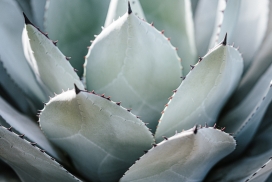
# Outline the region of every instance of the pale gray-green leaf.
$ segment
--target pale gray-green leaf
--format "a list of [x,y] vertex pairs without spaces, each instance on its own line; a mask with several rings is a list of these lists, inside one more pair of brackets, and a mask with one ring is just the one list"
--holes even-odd
[[53,42],[31,24],[26,24],[23,33],[23,43],[25,55],[34,72],[38,80],[39,78],[47,87],[51,92],[51,96],[53,92],[54,93],[60,93],[64,90],[67,90],[68,88],[73,89],[74,83],[77,84],[80,89],[84,89],[83,85],[79,79],[78,75],[75,73],[74,69],[66,59],[66,58],[60,51],[57,46],[55,46]]
[[197,130],[193,129],[182,132],[158,144],[142,157],[128,170],[120,181],[122,182],[127,181],[147,182],[145,181],[154,182],[163,182],[167,181],[176,182],[198,182],[203,181],[203,179],[212,166],[235,149],[236,144],[234,139],[228,134],[216,129],[210,128],[202,128]]
[[12,0],[0,0],[0,16],[5,18],[0,18],[0,55],[3,65],[6,69],[8,74],[10,75],[12,80],[21,88],[25,94],[30,99],[34,102],[36,106],[40,106],[41,104],[47,100],[47,95],[44,91],[39,85],[33,73],[26,60],[23,52],[22,41],[22,33],[24,25],[24,21],[22,13],[20,9],[16,3]]
[[[35,20],[35,24],[43,31],[44,31],[44,15],[46,7],[45,8],[46,2],[48,0],[31,0],[31,2],[29,3],[31,3],[33,18]],[[19,0],[21,1],[23,0]]]
[[1,125],[7,127],[11,126],[20,133],[25,135],[30,141],[35,142],[42,148],[48,152],[48,153],[54,157],[59,160],[63,159],[63,158],[60,154],[59,150],[49,142],[40,129],[38,125],[34,123],[31,119],[21,114],[17,111],[14,109],[0,97],[0,115],[8,125],[8,126],[1,122]]
[[[267,162],[272,155],[272,141],[271,139],[272,135],[271,112],[272,107],[270,105],[270,110],[266,114],[265,118],[266,120],[258,132],[258,135],[254,137],[253,141],[251,143],[242,155],[234,161],[228,164],[221,165],[221,167],[213,169],[205,180],[205,182],[227,182],[231,181],[240,182],[244,182],[248,179],[252,177],[252,175],[260,169],[262,170],[263,165]],[[257,181],[260,182],[262,181]]]
[[171,97],[169,102],[165,108],[156,132],[155,137],[157,141],[161,141],[161,137],[164,136],[170,137],[177,131],[179,132],[190,128],[197,124],[205,125],[205,121],[209,126],[214,124],[221,109],[230,95],[234,90],[241,76],[243,68],[243,60],[239,52],[234,48],[230,46],[225,46],[220,44],[209,52],[193,69],[186,77],[185,79],[178,88],[176,93]]
[[[228,5],[233,4],[237,4],[237,6],[232,6],[235,10],[231,13],[226,12],[228,16],[224,16],[224,18],[223,23],[222,27],[227,27],[222,31],[230,31],[229,42],[234,43],[239,47],[239,49],[243,55],[245,65],[244,69],[246,70],[250,64],[254,56],[258,50],[263,40],[267,27],[268,18],[269,12],[269,0],[258,1],[252,0],[241,0],[240,5],[238,12],[237,11],[238,1],[228,1]],[[220,35],[219,40],[224,36],[226,32],[221,32]],[[235,19],[231,18],[234,14],[238,14]],[[215,44],[210,44],[211,48]],[[214,32],[215,35],[218,32]],[[232,30],[229,28],[232,27]]]
[[100,96],[83,91],[76,94],[74,90],[70,90],[59,95],[50,100],[40,115],[40,124],[44,132],[51,141],[68,153],[73,163],[81,174],[90,180],[95,181],[117,181],[122,176],[129,166],[133,164],[136,159],[142,155],[144,150],[148,150],[154,141],[154,139],[151,133],[142,121],[137,118],[125,109],[110,101]]
[[37,181],[41,182],[56,181],[62,181],[69,182],[80,181],[75,177],[69,173],[63,168],[53,159],[49,156],[43,152],[38,147],[32,146],[32,144],[25,140],[21,138],[16,134],[1,126],[0,127],[0,158],[10,166],[12,167],[14,171],[15,171],[22,181],[28,182]]
[[[218,1],[223,4],[224,4],[225,8],[224,9],[220,8],[218,10],[218,16],[221,15],[222,17],[222,19],[220,23],[216,23],[218,24],[215,26],[219,26],[217,32],[216,30],[213,34],[214,41],[213,38],[211,42],[211,47],[218,43],[218,40],[222,40],[224,37],[226,33],[228,33],[228,37],[233,37],[235,32],[234,31],[236,25],[237,27],[236,23],[238,19],[240,10],[241,0],[227,0],[229,1],[223,0]],[[232,44],[231,40],[233,39],[229,39],[229,40]],[[223,10],[224,10],[224,12],[220,12]]]
[[[212,48],[218,44],[218,34],[220,33],[222,24],[224,17],[224,12],[226,8],[227,4],[226,0],[218,0],[217,8],[216,12],[216,16],[215,23],[213,28],[213,32],[212,36],[210,40],[210,44],[209,47]],[[221,38],[220,40],[222,40]]]
[[110,95],[113,100],[118,101],[122,101],[122,105],[127,108],[132,108],[132,113],[141,117],[142,120],[150,124],[147,126],[154,130],[156,127],[164,105],[174,89],[176,89],[180,83],[181,69],[179,58],[174,48],[164,36],[151,25],[140,19],[132,13],[130,14],[127,13],[106,28],[97,36],[89,50],[85,64],[86,83],[88,90],[95,90],[97,93]]
[[[106,19],[105,24],[104,26],[106,27],[110,25],[113,21],[118,19],[120,17],[125,13],[128,11],[128,1],[130,0],[111,0],[109,8]],[[140,18],[145,19],[146,19],[140,3],[139,0],[134,0],[129,2],[132,10],[133,8],[133,14],[134,14]]]
[[[272,159],[268,159],[270,160],[267,162],[259,169],[249,177],[246,181],[247,182],[265,182],[268,177],[269,177],[272,172],[272,163],[271,161]],[[269,180],[267,181],[269,182]]]
[[199,0],[191,0],[192,12],[194,17],[195,17],[196,11],[197,8],[200,3],[199,4]]
[[174,1],[169,2],[164,0],[140,0],[143,9],[146,17],[149,22],[154,22],[155,27],[160,30],[165,30],[165,35],[171,38],[171,42],[174,46],[178,48],[178,53],[182,60],[183,70],[184,68],[184,74],[188,73],[190,69],[190,65],[195,64],[197,60],[197,54],[195,42],[194,27],[190,0]]
[[48,8],[45,13],[45,28],[53,40],[59,40],[58,45],[61,51],[67,56],[72,57],[70,61],[73,67],[77,69],[80,77],[83,73],[83,69],[84,57],[88,51],[86,47],[90,45],[90,40],[92,40],[94,35],[98,34],[101,30],[101,26],[103,26],[106,18],[107,12],[109,6],[110,0],[82,0],[70,1],[67,4],[67,0],[48,0],[47,6]]
[[[259,125],[272,99],[272,93],[271,82],[264,91],[260,91],[260,84],[256,85],[249,96],[254,97],[260,98],[253,103],[250,98],[247,98],[225,116],[217,122],[218,125],[226,128],[226,132],[232,133],[236,140],[238,145],[236,150],[230,155],[228,159],[236,157],[244,151],[253,137],[256,132]],[[261,96],[255,96],[258,94]]]
[[[33,15],[31,4],[31,2],[32,0],[15,0],[16,1],[17,1],[18,4],[22,12],[23,12],[28,16],[31,21],[32,21],[34,20]],[[15,1],[13,0],[11,0],[11,1]]]
[[[230,122],[227,124],[226,122],[224,123],[228,125],[226,128],[228,129],[232,129],[233,132],[236,132],[240,127],[244,125],[245,119],[250,116],[251,113],[257,106],[262,100],[267,91],[267,88],[271,81],[272,75],[272,66],[271,64],[268,68],[259,79],[258,81],[242,101],[235,104],[234,107],[227,112],[221,118],[219,122],[225,120]],[[253,126],[252,131],[248,130],[252,138],[252,136],[256,130]],[[259,123],[255,123],[257,128]],[[250,139],[250,137],[245,139]],[[265,106],[264,111],[266,108]],[[238,119],[240,120],[235,120]]]
[[[251,65],[242,78],[237,89],[231,99],[231,103],[229,103],[230,108],[231,107],[242,101],[247,95],[254,86],[258,80],[269,67],[272,62],[272,52],[270,48],[272,47],[272,18],[269,18],[266,33],[263,41],[253,60]],[[272,17],[272,3],[269,3],[269,17]]]
[[218,0],[199,0],[198,4],[196,8],[196,11],[194,19],[195,33],[196,45],[198,53],[198,55],[202,56],[205,55],[209,48],[209,46],[210,40],[213,34],[214,27],[215,25],[217,12]]

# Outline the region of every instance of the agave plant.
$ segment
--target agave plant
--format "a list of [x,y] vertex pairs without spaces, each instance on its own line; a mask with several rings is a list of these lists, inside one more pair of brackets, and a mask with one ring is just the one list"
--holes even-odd
[[[172,1],[154,0],[106,0],[72,1],[68,3],[64,0],[40,1],[0,0],[0,7],[0,64],[0,138],[1,180],[6,181],[252,181],[269,181],[272,168],[271,111],[270,103],[272,98],[271,81],[272,76],[271,30],[272,15],[270,11],[271,4],[269,0],[259,2],[251,0],[201,0],[197,1],[181,0]],[[100,34],[98,28],[104,25]],[[97,33],[94,40],[90,38]]]

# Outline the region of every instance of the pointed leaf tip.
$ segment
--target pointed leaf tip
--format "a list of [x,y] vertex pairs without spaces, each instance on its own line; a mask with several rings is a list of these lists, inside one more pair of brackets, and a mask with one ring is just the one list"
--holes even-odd
[[129,0],[128,2],[128,14],[131,14],[132,12]]
[[224,39],[221,44],[225,46],[227,43],[227,34],[226,32]]
[[75,93],[78,94],[82,91],[76,86],[78,85],[74,84]]
[[29,24],[34,26],[32,22],[28,19],[24,12],[23,11],[24,21],[25,19],[25,24]]

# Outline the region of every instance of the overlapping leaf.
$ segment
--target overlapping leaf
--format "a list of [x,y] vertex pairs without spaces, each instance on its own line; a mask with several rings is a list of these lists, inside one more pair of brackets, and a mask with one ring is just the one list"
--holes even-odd
[[[272,107],[270,106],[268,111],[266,114],[265,119],[262,124],[257,134],[251,143],[242,155],[238,159],[227,164],[222,165],[212,170],[209,174],[205,181],[210,182],[216,182],[218,181],[227,182],[231,181],[244,182],[248,179],[250,181],[258,182],[265,181],[266,179],[272,171],[271,162],[267,166],[266,164],[272,156],[272,143],[271,139],[272,135],[271,111]],[[257,180],[252,180],[255,178]]]
[[49,89],[51,93],[61,93],[63,89],[73,88],[74,83],[76,83],[80,89],[85,89],[79,78],[65,56],[61,53],[57,46],[54,45],[55,43],[47,37],[47,35],[40,31],[32,25],[30,21],[25,17],[26,24],[23,33],[23,43],[25,55],[31,67],[36,75],[36,78],[41,80],[42,83]]
[[[113,21],[118,19],[120,17],[126,12],[127,12],[127,4],[129,1],[130,0],[111,0],[108,12],[105,23],[105,27],[109,26]],[[140,1],[138,0],[132,0],[134,1],[130,1],[131,2],[130,5],[133,10],[133,13],[140,18],[145,19],[144,13],[140,4]]]
[[195,42],[194,27],[190,0],[174,1],[171,2],[163,0],[140,0],[143,9],[146,17],[149,22],[154,22],[155,27],[160,30],[164,31],[166,36],[170,38],[173,45],[178,48],[178,53],[182,60],[183,69],[184,71],[184,75],[188,73],[190,69],[190,65],[195,64],[197,60],[197,54]]
[[45,28],[53,40],[59,40],[58,46],[63,53],[71,58],[71,63],[74,68],[78,70],[79,77],[83,75],[83,69],[84,57],[88,51],[86,47],[90,45],[90,40],[92,40],[94,35],[98,34],[101,30],[101,26],[103,26],[106,17],[109,4],[110,0],[97,0],[93,1],[89,0],[72,1],[68,3],[66,0],[51,0],[46,2],[48,8],[45,13]]
[[[248,95],[250,91],[258,81],[266,70],[267,70],[272,62],[272,53],[270,48],[272,47],[272,18],[269,18],[268,22],[267,27],[266,33],[264,37],[264,40],[260,46],[259,50],[256,53],[253,60],[251,65],[247,71],[246,71],[241,80],[237,89],[232,97],[230,101],[229,107],[232,107],[236,105],[240,102]],[[271,12],[272,7],[272,3],[269,3],[269,9],[270,9],[269,13],[269,17],[272,17],[272,10]]]
[[[235,0],[227,1],[227,9],[226,9],[223,21],[222,28],[219,35],[219,39],[215,40],[220,40],[224,37],[225,33],[229,33],[229,42],[234,43],[239,46],[239,50],[243,53],[243,57],[245,62],[245,66],[244,69],[246,70],[251,63],[254,56],[258,50],[263,40],[267,27],[269,8],[269,0],[265,0],[260,2],[253,0],[241,0],[240,2]],[[213,47],[216,42],[211,42],[210,47]],[[218,32],[214,32],[214,36],[216,37]]]
[[215,25],[217,12],[218,0],[200,0],[197,5],[194,19],[196,47],[197,47],[198,55],[202,56],[205,55],[209,48],[209,43],[212,36]]
[[1,115],[0,122],[2,126],[8,127],[12,126],[13,128],[14,129],[20,133],[21,133],[28,139],[33,142],[34,142],[38,143],[38,147],[39,146],[45,150],[52,156],[61,161],[63,158],[59,151],[56,147],[52,145],[44,135],[36,123],[35,123],[27,117],[21,114],[17,111],[14,109],[0,97],[0,117]]
[[78,171],[87,178],[94,181],[117,181],[134,161],[143,154],[143,151],[149,149],[154,141],[153,137],[144,123],[137,118],[128,111],[120,106],[116,103],[110,101],[104,96],[101,97],[92,93],[80,91],[76,88],[72,90],[63,93],[51,99],[42,112],[40,116],[40,125],[47,136],[50,140],[68,153]]
[[2,0],[0,3],[0,11],[1,17],[10,17],[8,18],[1,18],[0,23],[0,40],[1,38],[0,47],[0,55],[3,66],[6,69],[7,73],[15,83],[24,93],[35,105],[37,107],[39,107],[43,104],[41,103],[46,101],[47,97],[46,93],[37,81],[33,72],[29,66],[27,61],[24,56],[22,44],[22,32],[24,24],[24,21],[22,13],[15,1],[9,0]]
[[0,158],[5,162],[10,165],[20,178],[23,181],[31,182],[38,181],[42,182],[55,181],[64,181],[71,182],[80,181],[72,175],[58,164],[55,160],[46,154],[45,154],[43,150],[36,147],[34,143],[31,143],[23,139],[16,134],[1,126],[0,127],[0,147],[1,151],[0,154]]
[[198,182],[203,181],[203,179],[211,167],[217,162],[235,149],[235,140],[230,136],[228,134],[216,129],[210,128],[195,128],[193,129],[182,132],[158,144],[142,157],[129,169],[121,180],[121,182],[128,181],[143,182],[148,181],[165,182],[163,181],[180,182],[191,181]]
[[141,117],[141,119],[148,123],[150,128],[154,130],[156,127],[164,105],[173,90],[177,88],[181,81],[181,67],[179,59],[175,50],[166,37],[165,37],[151,25],[140,19],[130,11],[106,28],[99,34],[90,47],[85,64],[86,67],[85,72],[87,89],[96,91],[97,93],[110,95],[113,100],[117,101],[121,101],[125,108],[132,108],[132,113]]
[[199,61],[199,62],[187,76],[170,99],[169,103],[167,104],[159,123],[155,136],[157,141],[160,141],[162,136],[171,137],[176,131],[180,132],[184,129],[188,129],[192,127],[196,124],[205,124],[206,121],[210,126],[214,124],[221,109],[236,86],[241,76],[243,68],[243,61],[239,52],[234,48],[227,45],[224,42],[218,45]]
[[[229,157],[233,158],[236,157],[243,152],[249,143],[252,139],[258,128],[266,111],[266,110],[270,103],[272,99],[272,94],[271,83],[267,87],[269,88],[263,89],[262,82],[259,82],[252,90],[248,96],[236,107],[221,119],[218,121],[218,125],[226,127],[226,132],[232,133],[235,137],[237,141],[238,146],[234,153]],[[261,81],[271,79],[267,77]],[[252,100],[253,96],[257,99]]]

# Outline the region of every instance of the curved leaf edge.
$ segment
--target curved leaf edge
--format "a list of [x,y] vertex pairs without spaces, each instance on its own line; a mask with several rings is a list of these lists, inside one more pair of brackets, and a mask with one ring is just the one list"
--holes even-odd
[[[246,179],[245,182],[249,182],[254,178],[259,175],[261,175],[263,170],[269,165],[271,165],[272,164],[271,160],[272,162],[272,157],[270,157],[268,161],[264,164],[255,172]],[[272,168],[270,166],[270,172],[272,172]],[[259,174],[260,172],[261,174]]]
[[[209,54],[215,49],[222,45],[223,46],[229,46],[233,48],[237,51],[238,51],[240,55],[242,58],[243,60],[242,53],[239,52],[239,47],[234,47],[234,43],[231,45],[227,44],[227,34],[226,32],[225,38],[217,45],[213,48],[209,49],[207,53],[203,57],[199,57],[199,58],[198,62],[194,65],[189,65],[191,66],[191,70],[190,71],[187,75],[191,73],[196,66],[198,66],[198,65],[202,60],[205,57]],[[178,88],[172,91],[173,92],[172,96],[171,96],[167,99],[169,100],[167,104],[165,104],[165,106],[161,113],[162,114],[159,120],[158,119],[158,123],[160,123],[163,117],[164,113],[166,110],[171,101],[174,97],[176,93],[177,92],[179,87]],[[182,80],[181,85],[182,83],[186,78],[186,76],[182,76],[184,77],[181,77]],[[156,131],[155,134],[156,136]],[[158,128],[158,125],[157,126]]]
[[0,127],[1,127],[7,130],[16,136],[22,139],[22,141],[26,143],[32,147],[33,147],[38,151],[42,153],[43,153],[43,155],[50,159],[56,164],[57,164],[58,167],[59,165],[59,169],[64,171],[69,175],[77,181],[80,182],[82,181],[79,179],[67,170],[59,163],[57,162],[55,158],[51,157],[50,155],[46,153],[46,151],[42,149],[37,146],[39,144],[30,142],[24,137],[26,135],[22,134],[20,135],[14,132],[13,131],[12,126],[9,128],[7,128],[3,126],[0,123]]
[[[210,45],[214,45],[218,44],[220,34],[223,22],[224,21],[225,11],[227,7],[227,0],[220,0],[222,1],[218,2],[217,12],[217,16],[215,24],[214,31],[212,34],[211,40],[213,40],[213,42],[210,42]],[[221,6],[222,6],[224,7],[219,7],[221,2]]]
[[[154,135],[151,131],[151,129],[146,126],[150,123],[147,123],[143,122],[140,118],[140,116],[137,116],[132,113],[131,112],[132,109],[128,109],[124,107],[121,104],[121,100],[120,102],[116,102],[112,101],[110,96],[105,96],[105,94],[102,94],[100,95],[96,93],[95,92],[94,90],[90,91],[86,90],[82,90],[78,88],[76,84],[74,84],[74,89],[66,89],[68,90],[66,91],[74,90],[77,96],[80,92],[84,92],[95,95],[99,97],[103,98],[108,101],[114,104],[115,104],[120,107],[120,108],[125,110],[131,114],[131,115],[144,124],[144,126],[152,137],[155,144],[155,140]],[[63,92],[59,94],[55,94],[55,96],[53,97],[49,97],[50,99],[46,104],[45,102],[44,107],[41,111],[40,109],[40,114],[44,111],[48,103],[50,103],[53,98],[58,96],[65,92],[64,90]],[[38,122],[41,130],[43,131],[40,122],[40,116]],[[44,133],[45,135],[47,134],[45,133]]]
[[[25,25],[30,25],[34,27],[35,28],[49,40],[57,47],[58,40],[54,40],[56,41],[50,39],[48,35],[48,33],[46,33],[40,30],[40,28],[34,25],[27,17],[24,13],[23,13],[25,21]],[[65,57],[68,62],[71,58],[72,57],[69,57],[65,56]],[[75,73],[77,72],[76,68],[75,70],[74,68]],[[47,3],[49,4],[49,0]],[[46,6],[45,9],[47,8]],[[72,66],[71,63],[70,65]]]
[[[213,127],[209,127],[206,123],[204,126],[200,125],[194,125],[196,126],[188,130],[183,130],[183,131],[178,133],[177,131],[173,136],[172,136],[168,138],[164,136],[162,136],[164,140],[159,143],[158,144],[162,143],[163,142],[168,142],[168,141],[170,138],[175,136],[183,132],[187,131],[191,131],[195,134],[197,134],[197,131],[204,128],[209,128],[217,130],[222,132],[231,137],[232,137],[233,141],[235,142],[235,146],[234,151],[236,148],[236,141],[232,134],[224,132],[224,129],[226,128],[219,129],[216,127],[216,123]],[[135,161],[133,165],[130,167],[129,168],[124,174],[121,179],[128,173],[132,166],[133,166],[149,152],[150,152],[158,145],[155,143],[154,143],[152,148],[146,151],[144,151],[144,155],[139,158],[139,159]]]
[[[170,47],[171,47],[176,51],[176,55],[179,62],[180,62],[180,67],[182,71],[183,69],[181,62],[182,64],[182,59],[179,57],[178,52],[178,48],[173,46],[172,42],[171,44],[171,39],[170,37],[166,37],[164,33],[166,32],[163,30],[160,31],[155,27],[153,22],[149,23],[144,19],[137,16],[133,14],[132,13],[131,7],[129,7],[127,12],[129,15],[133,15],[135,16],[144,22],[147,23],[161,34],[165,40],[166,39],[169,43]],[[86,82],[86,73],[87,59],[89,54],[89,50],[94,42],[95,42],[97,36],[102,33],[102,31],[109,27],[113,24],[112,23],[107,27],[101,27],[102,30],[98,35],[94,35],[94,39],[92,40],[90,40],[90,46],[87,46],[88,51],[86,56],[84,56],[85,62],[83,65],[84,71],[82,79],[83,79],[84,84],[85,88],[87,88],[86,85],[85,80]],[[117,21],[122,17],[117,18],[119,19],[113,21],[113,22]]]
[[[272,88],[272,79],[269,85],[268,89],[264,94],[261,101],[259,101],[250,113],[245,121],[245,122],[242,123],[242,124],[234,134],[234,136],[239,135],[243,130],[246,125],[250,122],[253,117],[258,111],[259,107],[261,107],[261,106],[265,100],[266,99],[267,99],[269,93]],[[268,107],[264,108],[267,109],[267,108]]]

